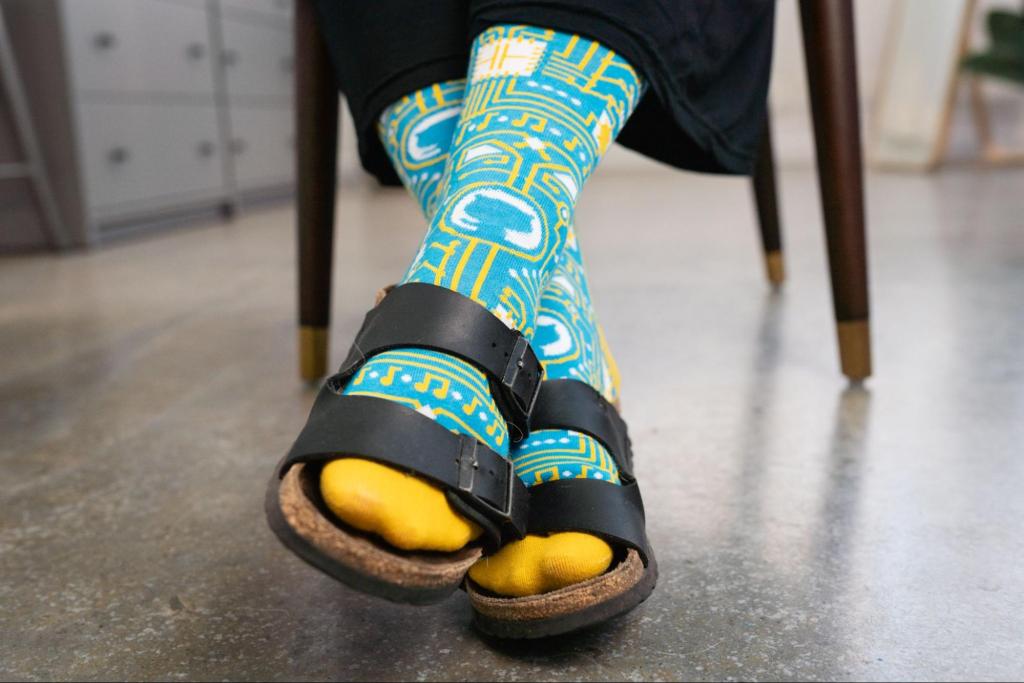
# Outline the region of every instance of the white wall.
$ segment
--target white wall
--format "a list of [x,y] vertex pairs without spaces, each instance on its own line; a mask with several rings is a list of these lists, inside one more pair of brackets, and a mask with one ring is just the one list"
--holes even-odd
[[[797,0],[779,0],[777,8],[775,47],[770,95],[770,104],[773,117],[777,162],[785,167],[813,165],[813,144],[802,40],[799,24]],[[867,116],[878,79],[886,28],[894,4],[893,0],[856,0],[854,4],[858,70],[858,76],[862,106],[862,126],[867,126]]]
[[[785,167],[808,167],[814,164],[813,147],[804,63],[796,0],[778,0],[775,50],[770,97],[778,162]],[[855,0],[855,29],[864,144],[870,141],[871,111],[880,75],[888,25],[900,0]],[[990,82],[984,87],[992,105],[996,133],[1001,142],[1016,148],[1024,142],[1024,98],[1019,89]],[[946,159],[953,162],[973,159],[978,151],[966,89],[961,82],[953,113],[951,136]],[[977,0],[974,14],[970,48],[979,49],[986,45],[985,16],[993,8],[1018,9],[1019,3],[1014,0]]]
[[[793,168],[811,167],[814,162],[813,144],[802,41],[799,24],[797,0],[778,0],[776,12],[776,29],[770,97],[776,157],[778,165]],[[894,0],[856,0],[854,4],[855,12],[858,66],[862,106],[862,114],[866,115],[877,82],[886,27]],[[647,167],[651,162],[617,146],[602,165],[602,169],[629,171]]]

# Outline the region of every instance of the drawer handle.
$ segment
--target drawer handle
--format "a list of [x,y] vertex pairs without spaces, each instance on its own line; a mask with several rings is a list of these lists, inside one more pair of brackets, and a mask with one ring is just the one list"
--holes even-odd
[[116,46],[117,42],[116,36],[112,33],[108,31],[103,31],[98,33],[94,36],[93,43],[96,49],[103,50],[109,50]]
[[235,138],[231,140],[230,147],[232,153],[238,155],[244,153],[247,147],[245,140],[239,138]]
[[215,151],[215,145],[209,141],[202,141],[197,146],[197,153],[202,158],[207,158],[212,157]]
[[205,46],[201,43],[196,42],[188,45],[186,49],[186,54],[189,59],[196,60],[202,59],[205,55]]
[[107,154],[107,158],[110,163],[118,165],[125,163],[130,159],[130,153],[127,148],[118,146],[111,149]]
[[222,56],[222,62],[224,65],[229,67],[234,66],[238,63],[239,60],[237,51],[232,49],[228,49],[223,51]]

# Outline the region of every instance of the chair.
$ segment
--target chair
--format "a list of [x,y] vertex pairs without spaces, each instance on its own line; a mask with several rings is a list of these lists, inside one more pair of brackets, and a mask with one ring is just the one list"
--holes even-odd
[[[871,375],[871,357],[862,166],[852,0],[800,0],[800,13],[814,129],[819,183],[823,210],[841,369],[850,380],[857,383]],[[321,378],[327,371],[338,130],[338,95],[328,53],[317,27],[311,0],[296,0],[295,22],[298,246],[300,354],[300,375],[309,382]],[[784,278],[783,257],[770,129],[767,121],[752,182],[764,251],[767,276],[772,286],[780,286]]]

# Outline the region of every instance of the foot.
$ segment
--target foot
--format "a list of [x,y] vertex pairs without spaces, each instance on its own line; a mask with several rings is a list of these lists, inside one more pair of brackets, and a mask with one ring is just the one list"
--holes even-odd
[[[612,549],[604,540],[589,534],[573,532],[554,534],[546,537],[532,536],[507,544],[499,553],[481,560],[471,569],[470,576],[477,584],[493,593],[509,597],[521,597],[543,593],[595,578],[608,570],[612,560]],[[549,374],[560,374],[564,377],[587,377],[609,402],[618,403],[621,377],[603,332],[594,320],[582,266],[574,267],[574,251],[569,251],[569,261],[555,272],[569,287],[562,291],[556,286],[542,297],[541,313],[555,319],[570,321],[575,329],[573,337],[596,340],[600,351],[581,362],[574,373],[559,368],[560,357],[548,354],[546,358]],[[618,484],[618,470],[609,454],[595,439],[567,430],[541,430],[511,451],[518,475],[529,486],[559,478],[578,477],[602,479],[612,484]],[[544,336],[538,333],[540,353],[545,353]],[[586,298],[567,296],[569,290]],[[576,353],[572,348],[565,353]]]
[[554,591],[601,575],[610,567],[613,557],[612,549],[605,541],[590,534],[566,532],[543,536],[529,535],[524,539],[506,545],[498,553],[480,560],[469,571],[470,578],[477,584],[491,592],[510,597],[523,597]]
[[[328,508],[346,524],[379,537],[401,550],[454,552],[481,535],[480,527],[455,511],[438,487],[393,468],[363,459],[347,458],[330,462],[323,470],[320,479],[321,494]],[[345,394],[370,396],[399,402],[437,421],[450,430],[471,436],[502,455],[509,453],[507,427],[494,402],[485,375],[468,363],[440,353],[416,349],[385,352],[372,358],[359,370],[345,389]]]
[[398,549],[450,552],[457,551],[483,533],[479,526],[461,516],[452,509],[441,489],[415,477],[372,461],[351,458],[332,461],[322,471],[320,485],[322,497],[333,513],[353,527],[379,536]]
[[[434,88],[397,103],[385,113],[380,132],[407,181],[428,182],[441,189],[418,195],[428,214],[439,207],[404,281],[427,283],[451,289],[477,301],[505,323],[532,339],[538,325],[537,303],[568,238],[578,192],[639,101],[644,85],[632,65],[600,44],[580,37],[530,26],[491,26],[474,40],[469,81],[463,95],[473,106],[460,109],[448,150],[447,177],[424,170],[443,154],[445,133],[435,126],[456,119],[458,88]],[[345,395],[363,394],[401,403],[431,417],[452,431],[475,438],[503,456],[508,454],[508,432],[481,372],[449,355],[404,348],[372,357],[345,388]],[[408,550],[450,548],[464,538],[467,524],[420,480],[405,481],[393,470],[387,474],[363,461],[358,466],[326,467],[320,479],[327,505],[342,520]],[[405,167],[401,149],[411,153],[417,169]],[[530,59],[506,56],[527,48]],[[401,134],[408,123],[412,137]],[[400,140],[408,140],[413,148],[402,147]]]
[[[612,561],[613,550],[604,540],[592,535],[578,532],[566,532],[543,537],[531,535],[521,540],[508,543],[496,554],[482,559],[470,569],[470,576],[478,585],[496,594],[511,597],[519,597],[543,593],[597,577],[607,571]],[[517,474],[528,487],[559,479],[586,478],[600,480],[615,486],[619,485],[618,468],[605,448],[592,437],[566,430],[541,430],[534,433],[511,453]]]

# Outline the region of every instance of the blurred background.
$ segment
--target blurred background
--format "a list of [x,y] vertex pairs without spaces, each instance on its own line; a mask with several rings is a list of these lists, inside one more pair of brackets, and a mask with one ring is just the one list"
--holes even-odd
[[[3,0],[9,42],[4,53],[4,97],[0,111],[0,204],[3,218],[0,248],[5,253],[95,245],[142,231],[239,214],[291,196],[294,174],[292,0],[71,0]],[[865,133],[865,156],[872,168],[924,172],[952,164],[986,165],[1019,160],[1023,150],[1019,7],[998,0],[864,1],[855,4],[858,67]],[[815,163],[806,82],[795,1],[779,3],[771,99],[777,162],[784,168],[807,168]],[[650,163],[619,148],[603,167],[605,173],[646,168]],[[352,146],[341,145],[341,179],[349,183],[365,183]]]
[[[1024,672],[1024,457],[1024,6],[1009,0],[856,0],[854,7],[865,181],[874,375],[849,383],[839,368],[798,3],[779,0],[770,100],[786,284],[767,283],[750,179],[681,174],[616,147],[589,182],[576,215],[597,309],[624,376],[624,401],[663,580],[651,600],[620,623],[558,643],[530,647],[482,641],[471,633],[462,597],[428,611],[378,603],[342,589],[280,549],[265,527],[261,509],[264,483],[302,425],[317,388],[300,377],[298,357],[293,0],[0,0],[0,595],[0,678],[624,679],[1019,679]],[[404,190],[379,187],[360,171],[347,112],[342,116],[327,368],[337,366],[377,288],[400,278],[422,235],[423,218]]]

